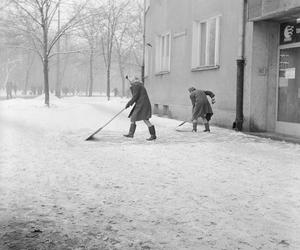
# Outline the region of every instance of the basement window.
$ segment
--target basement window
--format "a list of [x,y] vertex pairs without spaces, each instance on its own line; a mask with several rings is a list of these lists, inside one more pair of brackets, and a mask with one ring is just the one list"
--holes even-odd
[[159,114],[159,105],[158,104],[154,104],[153,114]]
[[163,105],[163,116],[169,116],[169,106],[167,105]]

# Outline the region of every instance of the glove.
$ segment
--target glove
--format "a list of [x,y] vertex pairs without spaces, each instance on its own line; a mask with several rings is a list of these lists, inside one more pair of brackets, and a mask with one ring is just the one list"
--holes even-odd
[[216,102],[214,97],[213,99],[212,97],[212,104],[214,104]]

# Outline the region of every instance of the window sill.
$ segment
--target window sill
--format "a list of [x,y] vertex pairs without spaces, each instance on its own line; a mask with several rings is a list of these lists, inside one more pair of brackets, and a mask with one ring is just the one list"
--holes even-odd
[[192,72],[199,71],[212,70],[219,69],[220,67],[220,65],[215,65],[217,66],[204,66],[196,67],[191,69]]
[[170,71],[162,71],[155,73],[156,76],[165,75],[170,73]]

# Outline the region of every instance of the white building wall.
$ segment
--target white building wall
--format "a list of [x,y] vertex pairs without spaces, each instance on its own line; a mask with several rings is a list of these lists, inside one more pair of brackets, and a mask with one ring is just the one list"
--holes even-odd
[[[146,43],[150,43],[152,47],[148,47],[149,51],[149,75],[146,80],[146,85],[149,91],[152,104],[158,104],[161,110],[163,105],[168,105],[170,110],[169,115],[182,119],[186,119],[191,117],[191,105],[187,89],[191,86],[202,89],[213,91],[216,95],[216,103],[213,107],[215,113],[211,122],[224,126],[231,127],[235,117],[236,87],[236,62],[238,50],[238,29],[242,11],[240,1],[232,0],[193,0],[189,1],[175,0],[159,0],[157,1],[152,1],[149,9],[147,13],[146,34]],[[220,68],[216,69],[191,72],[192,44],[192,33],[193,21],[198,20],[204,20],[216,15],[221,15],[220,36]],[[172,36],[171,43],[171,68],[170,73],[161,75],[155,75],[155,40],[157,35],[165,32],[170,31]]]

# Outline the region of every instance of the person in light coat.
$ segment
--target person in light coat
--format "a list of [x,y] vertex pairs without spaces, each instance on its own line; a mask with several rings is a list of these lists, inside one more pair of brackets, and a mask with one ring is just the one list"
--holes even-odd
[[210,132],[210,129],[209,122],[213,114],[213,112],[210,104],[208,100],[207,95],[212,99],[212,104],[216,103],[215,102],[215,96],[213,92],[205,90],[198,90],[191,86],[188,90],[190,94],[190,98],[193,106],[192,112],[193,132],[197,132],[197,130],[198,118],[201,117],[204,123],[205,127],[204,133],[205,132]]
[[[151,104],[146,90],[142,82],[137,78],[136,78],[132,81],[130,81],[130,88],[132,95],[132,97],[126,105],[125,108],[129,108],[130,106],[134,105],[128,117],[130,118],[131,122],[130,128],[128,134],[124,135],[126,137],[133,138],[136,128],[136,122],[139,121],[143,120],[147,126],[149,130],[150,136],[151,137],[146,140],[155,140],[156,138],[156,133],[154,125],[153,126],[149,120],[151,118],[152,114]],[[127,76],[125,77],[129,80]]]

